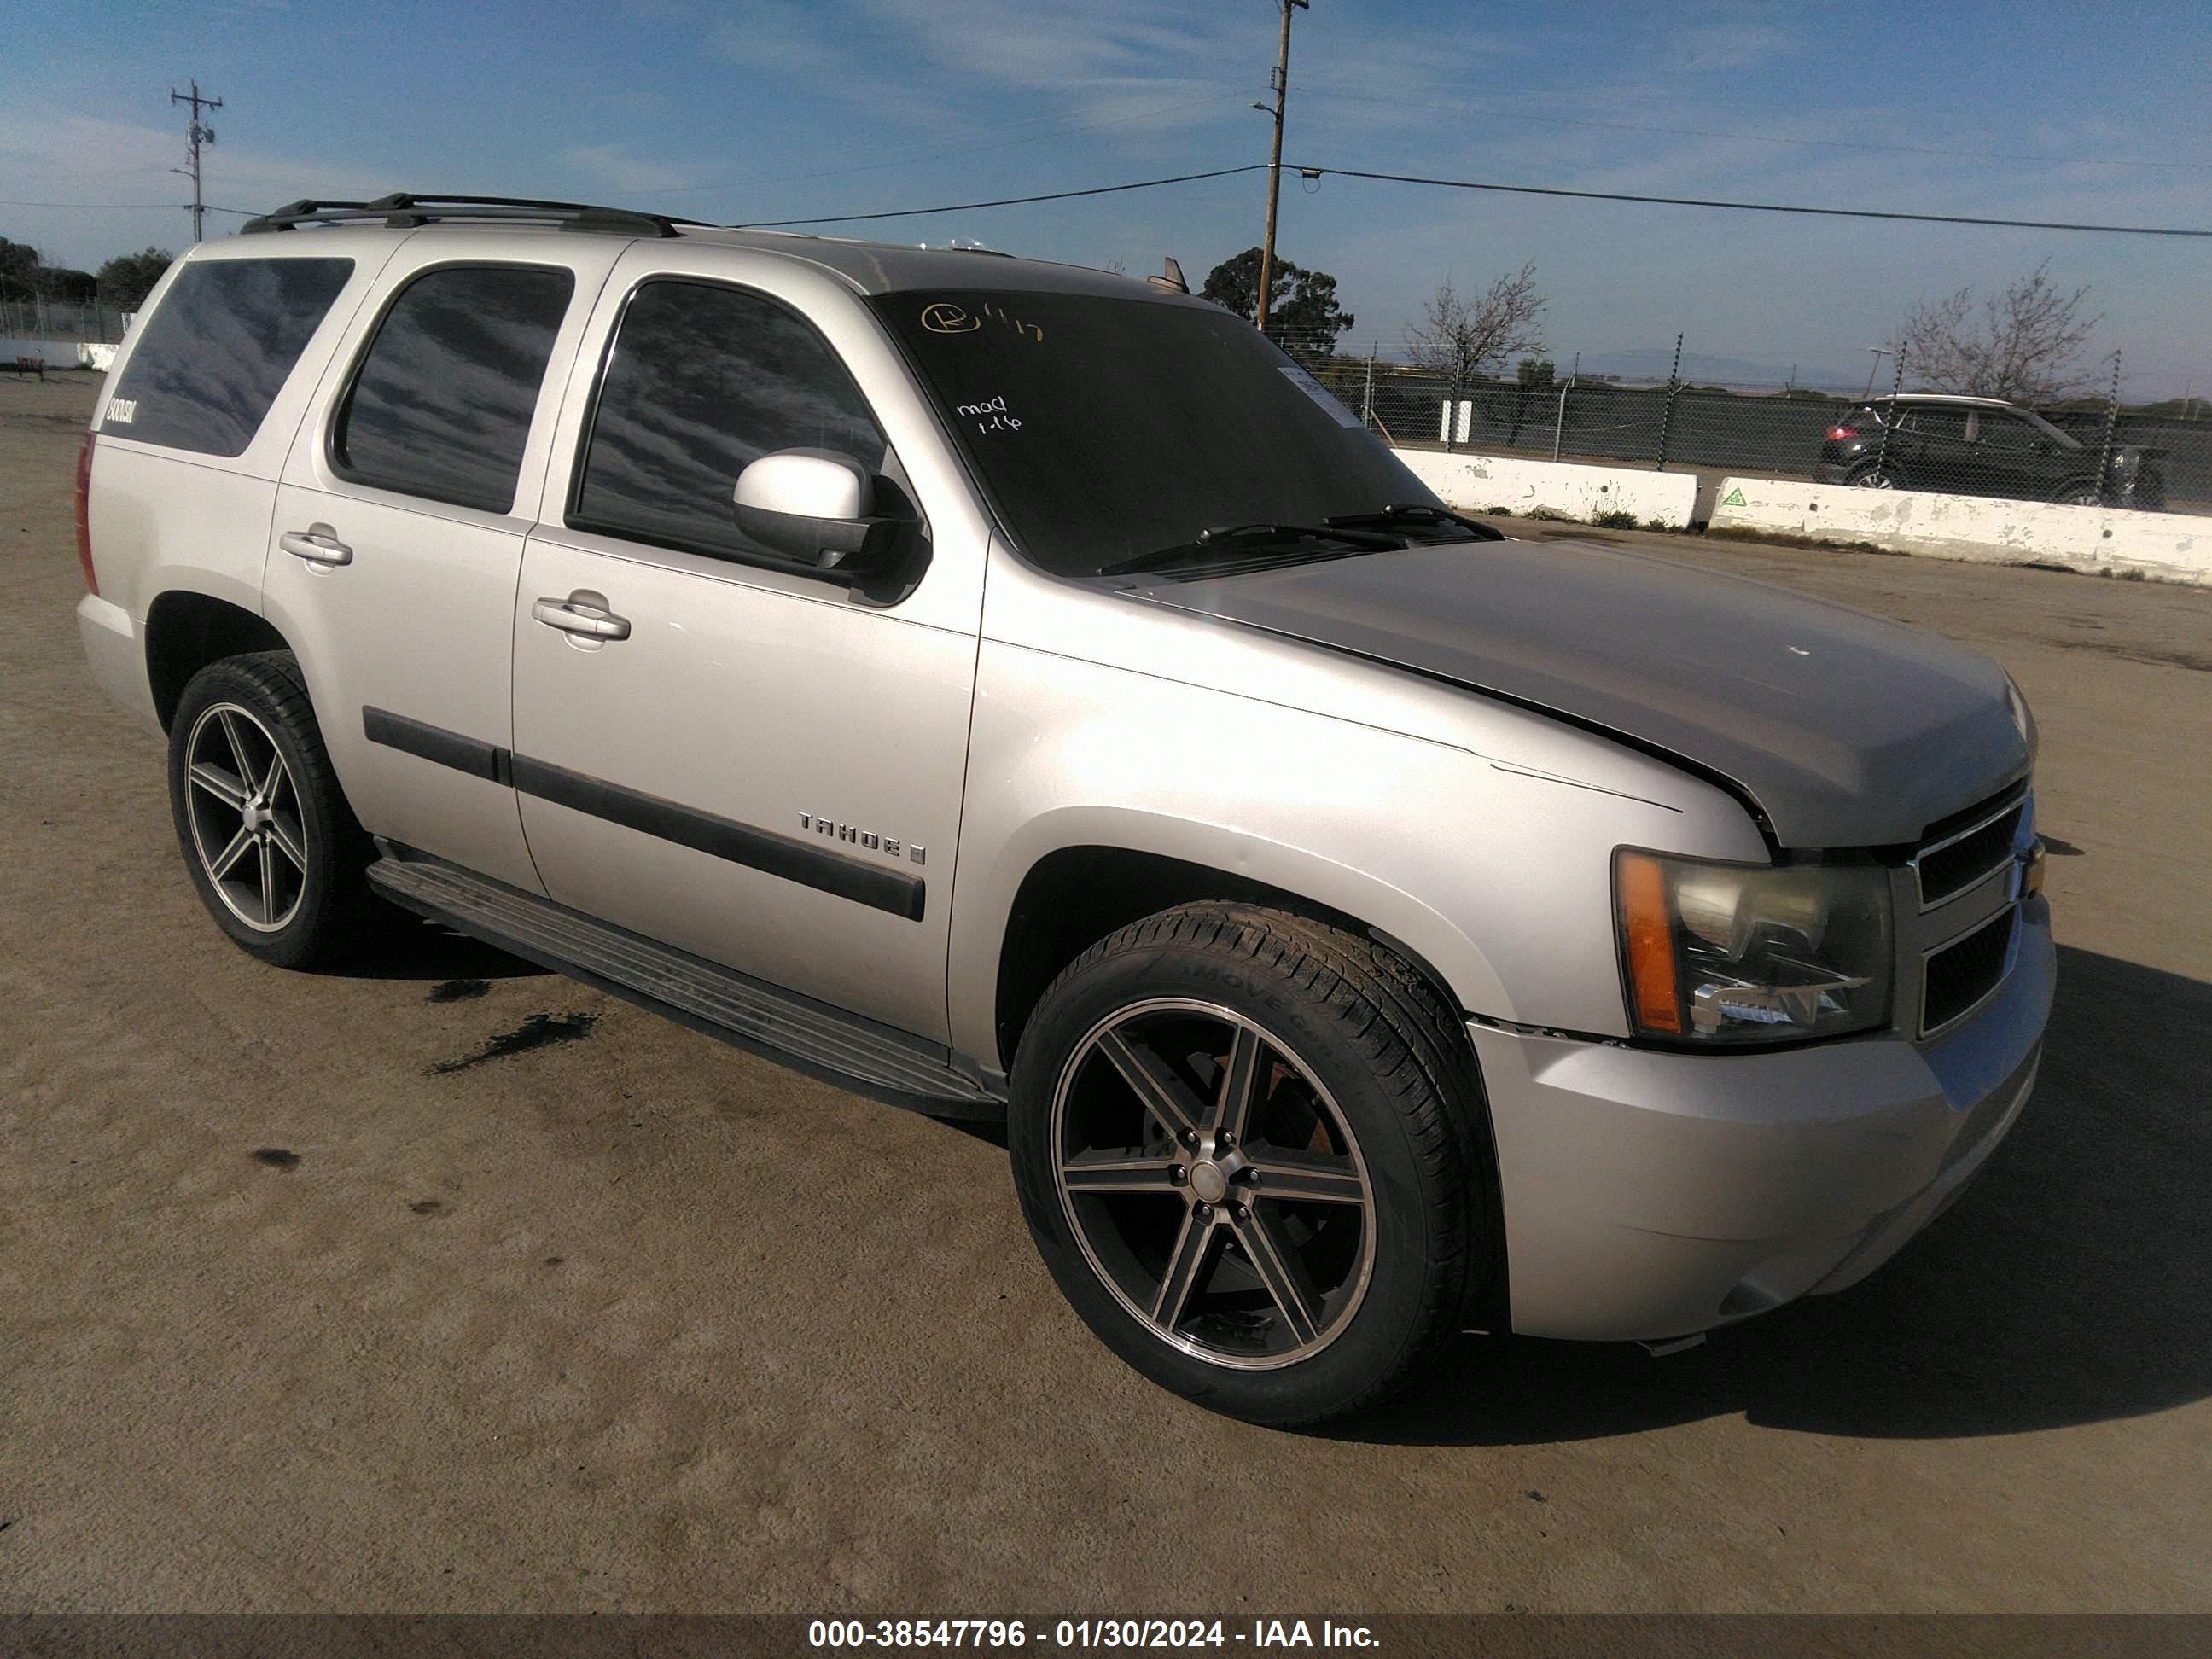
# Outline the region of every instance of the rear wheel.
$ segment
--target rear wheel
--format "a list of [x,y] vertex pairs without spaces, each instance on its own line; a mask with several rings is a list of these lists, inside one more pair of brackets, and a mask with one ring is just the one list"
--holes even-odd
[[1901,489],[1905,487],[1901,474],[1893,465],[1883,460],[1868,465],[1851,475],[1848,481],[1852,487],[1877,489]]
[[1219,1411],[1266,1424],[1308,1424],[1356,1410],[1384,1395],[1455,1329],[1473,1277],[1490,1264],[1486,1130],[1471,1060],[1444,1007],[1418,976],[1370,942],[1307,919],[1250,907],[1200,904],[1150,917],[1091,948],[1047,993],[1024,1035],[1013,1073],[1010,1144],[1017,1185],[1037,1247],[1072,1305],[1112,1349],[1154,1381]]
[[311,967],[341,957],[362,939],[384,908],[370,894],[363,874],[374,852],[337,787],[296,659],[287,651],[227,658],[199,670],[184,690],[171,726],[169,780],[175,830],[194,886],[219,926],[246,951],[282,967]]

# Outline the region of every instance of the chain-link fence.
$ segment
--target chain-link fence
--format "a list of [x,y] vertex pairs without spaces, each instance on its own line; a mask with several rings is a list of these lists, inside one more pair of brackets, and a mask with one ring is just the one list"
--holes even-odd
[[1993,401],[1911,392],[1893,398],[1896,374],[1867,397],[1785,386],[1625,384],[1609,378],[1557,373],[1547,363],[1513,378],[1472,377],[1455,385],[1448,376],[1291,337],[1285,347],[1383,438],[1401,447],[1812,479],[1861,487],[1916,489],[2023,499],[2212,512],[2212,418],[2141,411],[2113,401],[2037,411]]
[[65,301],[36,298],[0,300],[0,339],[111,343],[121,341],[130,313],[92,301]]

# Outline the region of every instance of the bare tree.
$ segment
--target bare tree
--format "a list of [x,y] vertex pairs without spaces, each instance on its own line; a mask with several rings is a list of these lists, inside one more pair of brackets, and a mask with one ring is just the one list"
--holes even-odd
[[1512,356],[1540,352],[1545,348],[1540,316],[1549,301],[1536,288],[1534,262],[1528,262],[1516,273],[1499,276],[1485,293],[1471,300],[1461,297],[1448,279],[1426,304],[1420,322],[1407,331],[1403,340],[1413,364],[1446,378],[1450,395],[1445,421],[1445,441],[1448,452],[1455,440],[1457,408],[1465,386],[1486,368],[1501,366]]
[[2005,398],[2027,404],[2059,400],[2092,389],[2095,375],[2081,371],[2084,343],[2103,318],[2081,313],[2090,289],[2085,285],[2067,292],[2050,279],[2047,262],[1975,305],[1971,286],[1937,301],[1916,302],[1892,343],[1905,355],[1906,374],[1936,391]]

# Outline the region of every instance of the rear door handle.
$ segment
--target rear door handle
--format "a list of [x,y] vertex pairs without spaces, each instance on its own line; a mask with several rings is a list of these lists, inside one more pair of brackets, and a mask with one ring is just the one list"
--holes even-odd
[[628,638],[632,631],[629,621],[598,606],[573,599],[565,600],[541,598],[533,602],[531,614],[535,621],[563,632],[597,641],[617,641]]
[[316,523],[305,531],[285,532],[280,535],[279,544],[283,550],[313,563],[332,566],[343,565],[351,562],[353,552],[349,546],[338,540],[329,525]]

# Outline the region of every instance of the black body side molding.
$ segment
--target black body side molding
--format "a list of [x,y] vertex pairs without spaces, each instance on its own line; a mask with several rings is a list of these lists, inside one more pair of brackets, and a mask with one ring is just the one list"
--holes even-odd
[[784,836],[535,759],[386,710],[363,708],[363,731],[368,740],[617,824],[908,920],[921,921],[926,912],[927,880],[905,871],[843,854],[797,837]]

